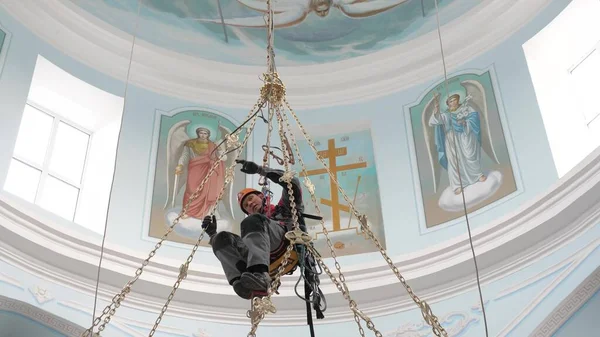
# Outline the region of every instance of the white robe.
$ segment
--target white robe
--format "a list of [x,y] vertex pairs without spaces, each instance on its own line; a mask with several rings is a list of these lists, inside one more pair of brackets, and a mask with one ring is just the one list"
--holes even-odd
[[[438,115],[432,114],[429,120],[429,126],[434,127],[438,125],[443,125],[445,131],[444,142],[444,153],[448,161],[447,170],[451,189],[454,191],[461,187],[461,179],[463,188],[478,182],[483,175],[481,167],[481,162],[480,125],[478,116],[478,112],[469,106],[461,105],[456,111],[452,112],[446,111]],[[466,126],[462,127],[453,125],[452,120],[452,114],[460,119],[465,118]],[[466,118],[472,113],[476,113],[478,118]],[[456,136],[456,143],[453,141]]]

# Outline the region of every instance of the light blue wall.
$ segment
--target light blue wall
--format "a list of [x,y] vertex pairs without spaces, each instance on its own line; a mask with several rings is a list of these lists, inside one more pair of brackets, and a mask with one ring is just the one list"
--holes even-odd
[[[335,123],[342,117],[347,121],[371,119],[377,162],[388,246],[392,255],[418,250],[465,232],[464,222],[423,235],[418,231],[411,166],[409,160],[409,145],[402,107],[413,102],[433,83],[423,83],[402,92],[361,104],[300,112],[305,124]],[[554,17],[570,1],[556,0],[532,22],[492,51],[480,56],[457,69],[450,69],[450,75],[457,70],[494,68],[497,78],[523,188],[517,196],[470,219],[473,227],[477,227],[511,211],[528,200],[544,192],[557,178],[522,50],[521,45]],[[185,106],[203,106],[163,96],[135,87],[129,87],[117,159],[117,165],[109,215],[108,239],[111,243],[124,245],[130,249],[148,251],[154,246],[154,242],[140,240],[144,207],[150,162],[155,109],[169,110]],[[74,61],[39,40],[4,12],[0,10],[0,22],[13,34],[6,65],[0,79],[0,108],[2,121],[0,125],[0,184],[5,178],[36,58],[38,53],[77,76],[111,93],[120,95],[124,94],[124,84],[94,71]],[[494,300],[495,295],[505,288],[540,272],[545,268],[567,257],[600,235],[600,227],[596,226],[588,236],[581,237],[543,261],[484,287],[485,298],[491,302],[488,312],[492,331],[499,331],[516,316],[514,307],[521,307],[538,294],[531,287],[501,300]],[[43,305],[45,309],[84,326],[89,323],[89,315],[63,304],[71,301],[80,303],[88,309],[94,300],[74,290],[57,286],[2,261],[0,269],[21,282],[21,288],[0,281],[0,293],[38,305],[26,289],[39,283],[52,289],[57,299]],[[560,302],[562,294],[569,292],[594,269],[600,257],[596,249],[587,260],[569,274],[555,291],[545,298],[542,306],[533,310],[525,320],[511,332],[511,336],[525,336],[521,332],[530,331]],[[208,322],[192,322],[167,316],[163,324],[180,327],[190,334],[202,326],[210,332],[228,331],[228,335],[247,333],[247,326],[225,326]],[[470,308],[477,303],[477,292],[471,291],[435,305],[433,310],[444,313],[455,311],[468,313],[468,317],[479,317]],[[377,319],[381,331],[397,329],[401,322],[417,322],[421,315],[415,310]],[[354,323],[319,325],[317,334],[334,333],[342,335],[355,331]],[[273,336],[284,334],[299,336],[305,333],[301,327],[265,328],[260,336]],[[167,244],[158,254],[179,258],[186,256],[190,248]],[[132,311],[124,306],[120,313],[149,323],[156,318],[154,313]],[[201,249],[195,258],[209,264],[218,265],[212,253]],[[241,120],[248,110],[211,107]],[[372,260],[374,253],[341,258],[343,263]],[[460,336],[481,336],[481,321]],[[126,335],[111,327],[114,336]],[[264,127],[260,126],[256,133],[264,132]],[[551,281],[539,280],[543,285]],[[255,102],[248,102],[249,109]]]
[[[339,122],[342,116],[345,121],[370,119],[377,166],[388,249],[392,255],[410,252],[421,249],[465,232],[465,225],[461,222],[424,234],[420,233],[415,203],[417,199],[413,181],[408,138],[405,123],[404,106],[412,103],[434,83],[421,84],[404,91],[372,101],[359,104],[316,110],[298,111],[306,126]],[[544,192],[557,178],[534,93],[521,47],[522,43],[538,31],[567,4],[567,0],[556,0],[535,20],[495,49],[471,61],[457,69],[449,69],[449,75],[468,69],[495,69],[504,112],[508,121],[507,136],[513,145],[516,174],[521,177],[522,189],[506,200],[492,205],[487,210],[471,217],[471,226],[476,227],[511,211],[518,205]],[[204,106],[154,93],[129,85],[117,156],[117,163],[109,213],[108,241],[148,252],[154,245],[154,240],[134,240],[143,236],[142,232],[148,181],[154,179],[148,175],[148,168],[156,164],[150,161],[156,109],[167,111],[184,106]],[[124,85],[85,66],[72,60],[41,41],[4,13],[0,11],[0,21],[13,35],[5,68],[0,83],[0,90],[10,93],[0,100],[3,122],[1,128],[3,140],[0,146],[0,183],[5,178],[37,53],[94,85],[117,95],[124,95]],[[178,258],[187,255],[189,247],[170,243],[162,248],[160,254]],[[242,121],[249,110],[209,106]],[[196,258],[210,264],[217,265],[217,261],[209,250],[201,248]],[[362,262],[375,258],[377,253],[343,257],[341,261]],[[264,134],[264,125],[258,125],[256,135]],[[442,76],[440,59],[440,81]],[[248,102],[249,109],[254,102]]]
[[[404,106],[412,103],[434,83],[423,83],[407,90],[372,101],[332,108],[298,111],[305,125],[333,124],[345,121],[371,120],[373,137],[388,248],[392,255],[411,252],[421,249],[465,232],[465,223],[461,222],[423,235],[419,230],[415,203],[417,198],[414,190],[407,132],[405,124]],[[493,50],[471,61],[457,69],[450,69],[450,74],[468,69],[486,69],[493,67],[496,73],[503,106],[508,122],[508,135],[513,145],[516,173],[521,177],[522,189],[506,200],[491,206],[487,211],[471,217],[471,226],[477,227],[514,210],[519,205],[544,192],[557,178],[532,84],[530,80],[521,45],[538,31],[566,5],[569,1],[559,0],[553,3],[530,24]],[[131,88],[127,101],[111,208],[108,235],[110,241],[127,244],[132,248],[151,250],[153,242],[132,242],[131,237],[141,237],[140,229],[144,211],[148,178],[146,168],[155,164],[150,162],[154,125],[151,117],[156,109],[168,110],[192,104],[183,101],[165,97],[137,88]],[[378,257],[377,253],[342,257],[343,262],[364,262]],[[217,265],[212,253],[201,248],[196,258],[210,264]],[[188,247],[178,251],[180,245],[169,245],[173,250],[160,252],[177,258],[187,255]],[[210,106],[241,120],[248,110],[230,109]],[[259,124],[255,134],[259,135],[265,129]],[[440,59],[440,81],[442,76]],[[249,109],[254,102],[248,102]]]
[[594,296],[587,301],[553,336],[554,337],[592,336],[599,334],[597,322],[600,311],[600,291],[597,291]]
[[65,337],[65,335],[45,326],[22,315],[16,313],[4,311],[0,311],[0,337]]

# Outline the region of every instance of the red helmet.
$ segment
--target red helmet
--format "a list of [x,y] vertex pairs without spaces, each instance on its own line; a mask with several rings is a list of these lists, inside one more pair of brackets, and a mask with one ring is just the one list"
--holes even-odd
[[255,189],[251,188],[244,188],[244,189],[240,191],[237,195],[238,203],[240,207],[245,214],[248,214],[244,208],[243,207],[243,202],[245,198],[251,194],[262,194],[261,192]]

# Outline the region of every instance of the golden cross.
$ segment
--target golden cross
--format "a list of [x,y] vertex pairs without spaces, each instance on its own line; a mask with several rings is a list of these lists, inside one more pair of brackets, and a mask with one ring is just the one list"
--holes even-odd
[[[337,157],[347,155],[347,147],[335,148],[335,139],[328,139],[328,146],[327,150],[319,151],[318,154],[321,158],[328,159],[329,163],[328,167],[337,180],[337,173],[344,171],[367,167],[366,162],[363,162],[337,166]],[[321,204],[331,207],[332,213],[333,231],[340,231],[340,211],[349,212],[350,210],[348,205],[339,204],[339,194],[334,180],[330,178],[330,188],[331,200],[320,198]],[[308,176],[328,173],[327,171],[325,168],[306,171]]]

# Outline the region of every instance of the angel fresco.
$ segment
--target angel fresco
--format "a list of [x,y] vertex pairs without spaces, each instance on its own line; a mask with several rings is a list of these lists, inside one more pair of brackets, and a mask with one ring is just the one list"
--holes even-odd
[[[217,147],[217,144],[231,131],[219,123],[218,127],[219,139],[215,142],[211,141],[211,132],[209,128],[200,126],[195,129],[196,138],[189,137],[186,130],[191,122],[190,120],[183,120],[173,125],[168,132],[167,143],[167,197],[163,208],[172,210],[169,219],[175,216],[175,206],[180,203],[182,208],[188,203],[192,195],[208,174],[212,166],[217,162],[215,170],[200,192],[197,198],[190,203],[187,213],[181,220],[182,225],[199,226],[203,218],[217,201],[225,179],[225,168],[229,166],[233,160],[233,155],[226,156],[219,161],[219,157],[225,150],[225,146]],[[233,220],[233,212],[230,199],[231,185],[224,192],[223,199],[225,210],[224,214],[219,214],[218,208],[215,214],[219,219]]]
[[[290,27],[300,24],[313,11],[318,17],[326,17],[332,8],[337,8],[346,16],[350,18],[362,18],[376,15],[391,9],[410,0],[297,0],[279,1],[273,0],[272,7],[274,12],[273,19],[275,28]],[[225,18],[224,23],[231,26],[255,28],[260,27],[266,27],[266,22],[263,15],[256,16],[226,19]],[[266,0],[236,0],[241,4],[253,10],[263,13],[268,13]],[[197,19],[198,21],[222,24],[221,20]]]
[[492,196],[498,189],[502,181],[502,174],[497,171],[486,172],[482,163],[482,150],[496,164],[500,164],[491,137],[485,88],[476,80],[465,80],[460,83],[466,91],[466,96],[462,102],[460,94],[451,94],[446,101],[447,108],[440,112],[440,96],[437,92],[426,105],[422,115],[422,123],[432,176],[434,193],[440,188],[441,168],[445,169],[448,176],[449,186],[442,194],[438,203],[441,208],[447,210],[456,210],[458,205],[462,205],[462,199],[458,197],[464,189],[467,200],[467,206],[482,202]]

